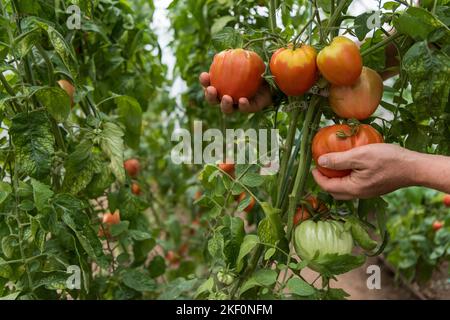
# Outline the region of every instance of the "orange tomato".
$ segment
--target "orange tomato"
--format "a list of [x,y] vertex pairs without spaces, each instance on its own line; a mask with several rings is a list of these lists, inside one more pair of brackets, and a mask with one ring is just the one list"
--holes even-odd
[[308,45],[301,45],[301,47],[295,49],[291,46],[287,48],[279,48],[272,56],[270,62],[270,70],[278,87],[288,96],[298,96],[308,91],[313,85],[317,79],[317,75],[316,58],[317,54],[315,49]]
[[136,195],[140,195],[141,193],[141,189],[139,185],[137,183],[133,182],[131,186],[131,192]]
[[366,119],[374,113],[382,98],[383,92],[383,82],[379,74],[375,71],[367,67],[363,67],[361,75],[354,84],[347,86],[343,86],[331,85],[329,95],[329,103],[334,112],[339,116],[346,119],[353,118],[360,120]]
[[322,49],[317,56],[317,66],[321,73],[331,84],[338,85],[351,85],[356,82],[360,75],[362,70],[362,60],[359,48],[354,42],[347,38],[342,36],[338,36],[333,39],[330,45]]

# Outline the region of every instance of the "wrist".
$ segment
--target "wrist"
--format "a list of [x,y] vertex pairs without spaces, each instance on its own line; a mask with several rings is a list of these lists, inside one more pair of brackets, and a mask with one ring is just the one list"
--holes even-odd
[[405,153],[403,158],[402,165],[407,171],[405,175],[407,182],[407,186],[425,186],[427,179],[428,173],[427,175],[426,164],[430,161],[426,161],[427,154],[424,154],[417,152],[405,149]]

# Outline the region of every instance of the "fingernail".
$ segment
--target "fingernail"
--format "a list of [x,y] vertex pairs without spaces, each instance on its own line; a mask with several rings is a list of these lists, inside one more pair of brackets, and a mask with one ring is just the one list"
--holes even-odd
[[329,158],[326,156],[320,156],[318,160],[318,164],[323,167],[327,167],[327,166],[329,163]]

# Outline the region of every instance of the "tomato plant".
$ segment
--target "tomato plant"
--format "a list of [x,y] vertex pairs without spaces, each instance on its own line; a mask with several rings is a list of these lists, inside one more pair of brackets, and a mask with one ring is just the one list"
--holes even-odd
[[[374,143],[382,143],[383,139],[380,133],[375,129],[369,125],[362,124],[355,127],[351,127],[348,125],[333,125],[320,129],[314,137],[312,144],[312,154],[313,158],[316,162],[320,156],[331,152],[337,152],[349,150],[356,147]],[[318,164],[317,166],[320,172],[329,177],[342,177],[350,174],[350,170],[335,170],[322,167]]]
[[[362,266],[367,255],[385,254],[387,260],[409,279],[427,277],[448,259],[448,214],[442,203],[442,196],[412,205],[393,197],[337,202],[317,186],[311,176],[311,168],[318,155],[384,140],[416,151],[450,155],[450,127],[448,53],[448,11],[444,1],[411,5],[404,1],[374,4],[382,23],[369,29],[367,21],[373,12],[354,14],[351,0],[303,1],[171,1],[167,8],[147,0],[57,1],[51,6],[42,1],[0,1],[0,176],[0,298],[12,299],[343,299],[348,295],[333,283],[338,275]],[[279,171],[272,175],[261,174],[269,165],[258,161],[232,165],[225,159],[209,164],[176,164],[171,158],[173,133],[179,128],[194,132],[199,119],[205,128],[226,133],[227,129],[278,129],[276,142],[269,142],[268,154],[280,153]],[[204,90],[198,80],[199,73],[207,71],[219,97],[230,95],[236,103],[245,96],[251,105],[261,103],[261,92],[271,96],[260,112],[226,116],[205,102]],[[255,147],[241,144],[254,139],[236,136],[222,151],[227,154],[237,147],[246,154]],[[80,26],[71,26],[74,16],[65,12],[74,3],[80,10]],[[307,267],[316,270],[322,281],[308,283],[303,276]],[[78,269],[79,286],[67,285],[68,271]],[[384,78],[393,75],[382,91],[377,72]],[[169,20],[168,25],[154,18],[155,11]],[[345,124],[342,118],[356,118],[362,121]],[[444,221],[440,229],[433,231],[434,221]],[[322,231],[334,241],[324,239]]]

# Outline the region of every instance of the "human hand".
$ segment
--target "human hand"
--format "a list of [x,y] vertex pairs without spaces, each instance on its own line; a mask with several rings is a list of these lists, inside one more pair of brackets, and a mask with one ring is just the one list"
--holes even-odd
[[[251,112],[251,113],[260,111],[264,108],[272,104],[272,98],[269,86],[265,81],[254,97],[250,99],[250,100],[244,97],[240,98],[238,102],[238,107],[241,112]],[[218,93],[216,88],[210,85],[210,78],[209,73],[205,72],[201,72],[199,79],[201,84],[204,88],[205,94],[205,98],[208,103],[212,105],[219,104]],[[233,106],[234,102],[231,96],[225,94],[220,101],[220,105],[222,112],[228,114],[233,112],[234,110]]]
[[332,195],[335,199],[342,200],[348,200],[356,198],[371,198],[388,193],[400,188],[414,185],[415,171],[415,163],[420,154],[400,147],[396,145],[383,143],[371,144],[355,148],[348,151],[342,152],[329,153],[321,156],[318,160],[319,164],[324,167],[337,170],[352,169],[351,175],[340,178],[329,178],[320,173],[319,169],[314,169],[312,173],[316,181],[321,188]]

